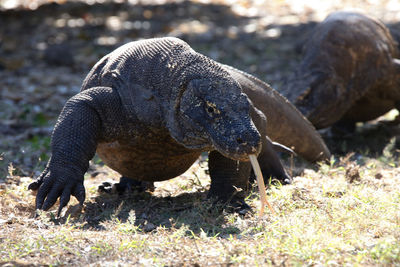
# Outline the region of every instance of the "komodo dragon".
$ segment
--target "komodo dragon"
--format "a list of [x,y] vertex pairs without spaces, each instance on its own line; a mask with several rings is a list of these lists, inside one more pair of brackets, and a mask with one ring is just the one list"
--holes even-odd
[[[192,50],[188,44],[176,38],[158,38],[128,43],[102,58],[93,68],[85,79],[80,93],[68,100],[61,113],[53,131],[51,144],[52,154],[44,171],[28,188],[38,191],[36,198],[36,209],[48,210],[60,196],[59,213],[73,195],[83,204],[85,197],[83,177],[88,168],[89,162],[96,152],[108,166],[122,174],[121,182],[124,177],[134,178],[131,181],[160,181],[176,177],[188,169],[204,151],[209,151],[209,168],[211,184],[208,196],[223,201],[230,199],[233,206],[238,208],[247,207],[244,200],[251,168],[248,158],[248,154],[257,154],[264,175],[276,177],[284,183],[291,182],[273,148],[273,144],[267,137],[266,119],[263,112],[272,112],[273,121],[283,125],[271,127],[273,137],[286,136],[286,145],[292,146],[301,155],[310,160],[319,160],[329,158],[329,152],[319,135],[311,125],[290,103],[264,83],[249,75],[218,63]],[[251,101],[245,93],[260,98]],[[236,187],[244,190],[233,196]],[[293,134],[294,142],[290,139]]]
[[322,22],[315,27],[303,48],[303,59],[294,76],[280,92],[288,98],[314,125],[318,129],[328,127],[335,124],[343,129],[352,131],[356,122],[365,122],[376,118],[395,108],[400,109],[400,76],[399,53],[397,45],[386,26],[378,20],[362,14],[342,11],[332,13]]

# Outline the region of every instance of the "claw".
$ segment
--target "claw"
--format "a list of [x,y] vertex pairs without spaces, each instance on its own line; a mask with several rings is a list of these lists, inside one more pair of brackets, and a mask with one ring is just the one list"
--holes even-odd
[[79,202],[80,205],[82,206],[85,200],[86,195],[84,186],[83,184],[79,184],[73,189],[72,194]]
[[43,205],[42,208],[42,210],[46,211],[52,207],[56,201],[57,200],[52,200],[51,198],[51,201],[47,199],[46,200]]
[[34,217],[35,219],[39,217],[40,215],[40,211],[41,210],[37,209],[35,211]]
[[103,182],[102,184],[98,186],[98,192],[101,193],[106,193],[111,194],[112,192],[113,185],[109,182]]
[[60,218],[61,212],[64,206],[60,205],[57,212],[57,218]]
[[285,185],[292,184],[292,179],[290,178],[286,178],[283,180],[283,184]]
[[70,199],[71,191],[69,188],[65,188],[60,197],[60,202],[57,214],[57,217],[60,217],[61,212],[63,208],[67,205]]
[[49,184],[47,183],[45,183],[41,185],[36,196],[36,210],[41,210],[45,201],[46,196],[47,196],[50,189],[50,186],[46,186]]
[[[45,201],[42,208],[43,210],[47,210],[51,208],[55,203],[60,196],[62,195],[63,191],[67,191],[68,189],[67,190],[63,189],[61,184],[57,183],[54,183],[49,193],[48,193]],[[69,195],[69,192],[68,193]]]
[[40,187],[41,183],[37,181],[36,181],[32,182],[32,183],[28,185],[28,190],[32,190],[35,191]]
[[48,174],[48,169],[46,168],[36,180],[30,184],[29,183],[28,190],[32,190],[34,191],[38,190],[41,185],[42,185],[44,177]]

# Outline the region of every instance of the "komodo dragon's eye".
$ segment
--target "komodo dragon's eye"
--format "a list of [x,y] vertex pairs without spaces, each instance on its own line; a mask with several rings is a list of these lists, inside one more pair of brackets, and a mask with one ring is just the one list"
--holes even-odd
[[206,105],[205,108],[208,114],[208,115],[213,116],[220,114],[220,111],[217,109],[215,104],[208,101],[206,101]]

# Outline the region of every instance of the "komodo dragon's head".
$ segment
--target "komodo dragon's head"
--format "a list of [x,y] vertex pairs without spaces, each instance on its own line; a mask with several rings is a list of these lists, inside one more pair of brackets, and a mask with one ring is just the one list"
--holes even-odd
[[185,147],[208,149],[215,149],[228,158],[247,161],[249,154],[258,154],[261,149],[261,137],[250,116],[250,105],[249,100],[245,94],[243,94],[240,85],[232,78],[219,79],[207,78],[192,79],[188,84],[180,100],[179,111],[180,123],[184,136],[182,143]]
[[287,96],[314,126],[318,129],[327,127],[338,121],[345,111],[346,99],[343,99],[346,89],[341,78],[333,73],[325,73],[311,70],[300,74],[297,78],[288,88],[292,88],[292,92],[288,93]]

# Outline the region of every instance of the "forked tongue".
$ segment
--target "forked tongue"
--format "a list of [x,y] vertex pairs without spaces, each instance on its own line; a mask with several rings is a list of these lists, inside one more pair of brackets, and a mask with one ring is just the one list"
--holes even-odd
[[257,155],[251,154],[249,156],[254,172],[256,176],[258,186],[260,195],[260,199],[261,205],[259,217],[263,216],[264,212],[264,206],[267,205],[270,210],[272,214],[276,215],[276,214],[270,203],[268,201],[266,195],[266,191],[264,181],[260,167],[257,159]]

